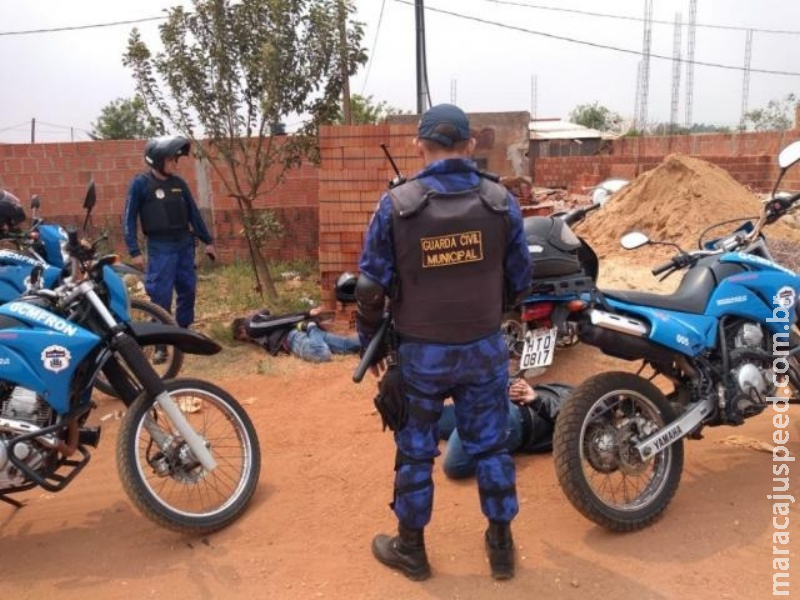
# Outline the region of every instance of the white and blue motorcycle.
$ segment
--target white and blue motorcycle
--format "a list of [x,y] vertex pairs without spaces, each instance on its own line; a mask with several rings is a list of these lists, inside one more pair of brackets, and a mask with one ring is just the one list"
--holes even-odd
[[[654,276],[686,271],[675,293],[663,295],[634,291],[596,291],[591,307],[580,314],[579,339],[617,358],[643,362],[639,373],[605,372],[590,378],[577,387],[560,412],[554,435],[554,456],[559,483],[570,501],[585,517],[606,528],[619,531],[638,530],[652,523],[666,508],[676,492],[684,463],[683,439],[700,439],[703,426],[736,425],[762,412],[779,396],[797,395],[800,388],[800,337],[797,326],[800,276],[772,260],[762,230],[800,205],[800,195],[776,196],[775,192],[787,169],[800,161],[800,141],[787,146],[779,155],[780,176],[754,227],[751,222],[728,236],[690,252],[681,251],[669,261],[653,269]],[[622,246],[632,250],[652,242],[644,233],[633,232],[623,236]],[[666,395],[650,381],[660,375],[668,380],[672,389]]]
[[229,525],[245,511],[256,488],[260,472],[260,450],[256,432],[247,413],[230,394],[209,382],[193,379],[161,380],[142,350],[143,345],[169,344],[189,353],[209,355],[222,350],[216,342],[196,332],[159,323],[130,321],[127,288],[112,268],[116,256],[96,257],[94,248],[79,242],[76,230],[70,230],[64,248],[72,263],[67,276],[51,289],[42,284],[43,263],[32,268],[28,294],[0,306],[0,500],[19,507],[20,503],[9,496],[38,486],[53,493],[62,490],[89,464],[91,447],[97,447],[101,428],[88,426],[87,419],[96,406],[91,397],[96,379],[102,374],[127,407],[116,442],[117,467],[125,491],[140,510],[159,525],[186,533],[208,533]]

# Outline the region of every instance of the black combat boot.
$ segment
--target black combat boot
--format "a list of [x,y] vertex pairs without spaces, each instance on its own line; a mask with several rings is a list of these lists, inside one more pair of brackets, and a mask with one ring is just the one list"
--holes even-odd
[[398,528],[399,535],[392,537],[382,534],[378,535],[373,539],[372,550],[374,555],[377,560],[387,566],[398,570],[411,580],[418,581],[427,579],[431,573],[424,544],[424,529],[408,529],[401,524]]
[[496,580],[505,580],[513,578],[514,574],[514,544],[509,523],[503,522],[491,521],[485,535],[485,544],[492,572],[492,577]]

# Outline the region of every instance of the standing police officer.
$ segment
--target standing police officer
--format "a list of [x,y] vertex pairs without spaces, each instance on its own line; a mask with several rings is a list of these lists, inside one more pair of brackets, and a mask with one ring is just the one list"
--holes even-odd
[[397,353],[408,417],[394,434],[396,451],[393,509],[399,522],[398,536],[377,535],[371,548],[378,561],[418,581],[431,575],[422,534],[431,517],[433,496],[432,465],[438,453],[437,423],[446,397],[453,396],[457,423],[465,451],[475,458],[481,510],[490,522],[484,540],[494,579],[509,579],[514,575],[514,547],[509,524],[518,512],[513,461],[505,446],[508,417],[508,352],[500,328],[505,293],[515,298],[529,288],[532,271],[518,204],[503,186],[479,172],[471,158],[475,145],[465,113],[453,104],[435,105],[422,116],[415,145],[427,166],[411,180],[389,191],[381,199],[368,228],[359,267],[361,273],[356,288],[358,330],[363,348],[377,331],[388,297],[398,343]]
[[144,157],[151,170],[135,176],[129,187],[124,214],[124,234],[126,244],[134,265],[142,270],[144,262],[137,238],[137,218],[147,241],[147,265],[145,288],[152,301],[171,312],[173,288],[176,294],[175,320],[180,327],[188,327],[194,320],[196,285],[194,235],[206,244],[205,252],[213,260],[216,256],[212,238],[202,218],[186,182],[174,173],[179,158],[189,154],[190,141],[183,136],[164,136],[151,139],[146,143]]

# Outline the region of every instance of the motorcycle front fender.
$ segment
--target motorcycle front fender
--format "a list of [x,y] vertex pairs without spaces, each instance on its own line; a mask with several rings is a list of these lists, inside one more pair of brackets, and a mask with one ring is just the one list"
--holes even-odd
[[212,355],[221,351],[222,347],[212,339],[198,332],[176,326],[159,323],[133,321],[129,323],[131,334],[140,345],[166,345],[173,346],[186,353],[200,355]]

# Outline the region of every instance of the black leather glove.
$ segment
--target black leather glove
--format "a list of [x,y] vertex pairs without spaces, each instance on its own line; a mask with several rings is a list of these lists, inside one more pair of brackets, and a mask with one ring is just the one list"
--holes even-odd
[[383,432],[388,428],[392,431],[398,431],[404,427],[408,419],[408,406],[405,391],[405,387],[399,367],[395,366],[388,368],[378,385],[379,390],[374,400],[374,404],[382,419]]

